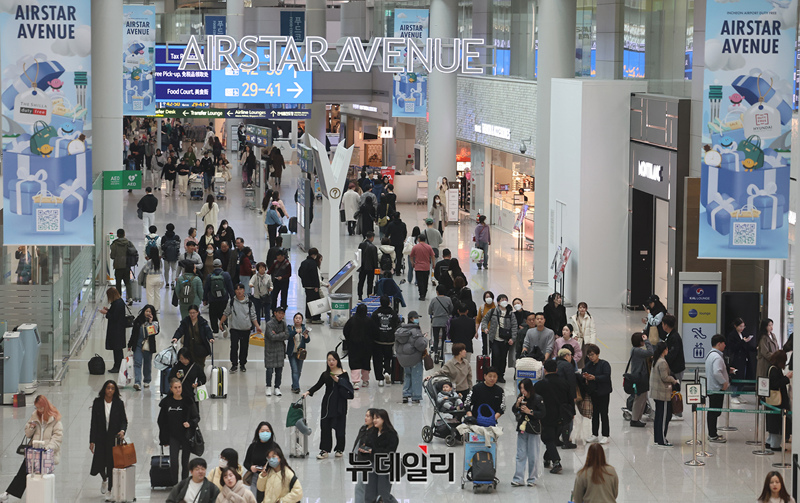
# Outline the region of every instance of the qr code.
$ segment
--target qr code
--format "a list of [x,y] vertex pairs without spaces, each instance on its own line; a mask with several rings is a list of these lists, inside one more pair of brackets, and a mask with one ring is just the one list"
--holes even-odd
[[137,100],[133,100],[133,110],[139,111],[143,110],[144,106],[143,104],[143,100],[139,99],[135,99]]
[[757,230],[758,222],[733,222],[732,234],[732,238],[731,242],[733,246],[755,246],[757,239]]
[[36,211],[36,232],[61,232],[61,208],[38,208]]
[[406,101],[404,105],[404,111],[410,113],[416,112],[415,111],[415,103],[413,102]]

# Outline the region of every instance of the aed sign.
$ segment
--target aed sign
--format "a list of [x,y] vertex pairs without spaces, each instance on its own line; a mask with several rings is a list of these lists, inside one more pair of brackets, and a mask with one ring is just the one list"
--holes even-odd
[[645,178],[658,182],[663,181],[663,176],[662,174],[663,168],[661,165],[655,164],[651,162],[645,161],[640,160],[638,164],[638,175]]

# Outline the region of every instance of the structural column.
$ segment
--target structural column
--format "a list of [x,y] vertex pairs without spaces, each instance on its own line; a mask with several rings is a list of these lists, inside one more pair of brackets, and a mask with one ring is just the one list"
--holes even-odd
[[[437,180],[441,177],[445,177],[450,181],[454,181],[456,177],[456,132],[457,80],[456,73],[442,73],[435,70],[429,74],[428,89],[428,110],[429,116],[428,139],[428,183],[429,205],[432,204],[434,194],[438,193]],[[458,22],[457,0],[431,0],[429,37],[443,39],[443,46],[448,44],[452,47],[452,39],[457,38]],[[449,65],[453,57],[452,49],[448,51],[443,50],[442,59],[444,66]]]
[[366,15],[367,9],[365,1],[354,1],[341,4],[341,37],[358,37],[362,40],[367,40],[366,21]]
[[[509,70],[511,76],[532,80],[535,78],[535,62],[534,41],[535,35],[533,31],[535,15],[534,10],[534,2],[530,0],[511,0],[510,66]],[[490,35],[486,40],[492,40]]]
[[[306,36],[313,36],[326,37],[326,0],[308,0],[306,3]],[[311,118],[306,121],[306,132],[318,139],[325,145],[326,131],[325,123],[326,121],[326,111],[324,102],[316,102],[311,104]],[[324,78],[314,78],[315,84],[324,85]],[[318,73],[317,77],[324,74]]]
[[227,35],[231,36],[238,41],[244,34],[244,2],[241,0],[231,0],[226,3],[226,29]]
[[597,0],[597,42],[596,73],[598,79],[618,80],[623,78],[624,21],[624,10],[625,4],[624,0]]
[[550,239],[551,206],[550,201],[550,146],[551,82],[553,78],[571,78],[575,76],[575,54],[576,0],[540,0],[538,17],[539,35],[537,97],[536,175],[535,228],[534,280],[538,284],[547,284],[552,273],[549,268],[551,258],[547,252]]
[[[123,62],[119,55],[119,49],[123,44],[120,23],[123,18],[123,0],[92,0],[91,28],[92,34],[91,94],[92,98],[92,157],[93,175],[97,176],[106,170],[115,171],[122,169],[122,147],[123,128],[122,123],[123,85],[122,80]],[[114,192],[103,193],[102,206],[95,205],[95,214],[102,227],[104,234],[115,233],[123,225],[122,198],[113,196]],[[106,246],[104,241],[97,246]]]

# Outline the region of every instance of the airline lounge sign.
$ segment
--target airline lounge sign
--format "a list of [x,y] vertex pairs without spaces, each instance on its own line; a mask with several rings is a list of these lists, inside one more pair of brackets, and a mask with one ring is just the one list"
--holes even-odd
[[[207,35],[203,49],[199,38],[192,35],[181,56],[179,70],[183,71],[190,65],[197,65],[191,69],[206,71],[218,71],[224,68],[229,72],[250,72],[268,68],[269,72],[279,73],[289,69],[299,72],[318,70],[326,72],[341,72],[345,67],[355,72],[370,72],[377,59],[382,73],[413,72],[415,67],[423,67],[427,72],[438,71],[444,73],[483,74],[483,69],[480,65],[478,47],[484,45],[484,40],[471,38],[455,39],[428,38],[420,42],[410,38],[385,37],[375,38],[365,46],[358,37],[347,37],[342,47],[338,50],[338,58],[333,68],[324,60],[329,48],[325,37],[306,36],[301,50],[291,36],[245,36],[238,40],[228,35]],[[223,59],[228,65],[222,65]]]

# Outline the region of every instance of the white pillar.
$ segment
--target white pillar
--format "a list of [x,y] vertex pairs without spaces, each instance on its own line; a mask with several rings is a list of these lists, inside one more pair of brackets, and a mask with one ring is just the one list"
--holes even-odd
[[597,43],[596,72],[599,79],[618,80],[623,78],[624,15],[625,0],[598,0],[596,17]]
[[241,0],[231,0],[226,3],[226,31],[227,35],[231,36],[238,41],[244,34],[244,2]]
[[[91,92],[92,100],[92,156],[93,175],[97,175],[104,171],[122,170],[122,139],[123,133],[122,118],[123,90],[122,77],[122,59],[119,55],[123,40],[120,24],[123,17],[123,0],[92,0],[91,26],[92,36]],[[110,191],[103,194],[103,205],[95,205],[95,214],[102,223],[104,235],[110,232],[116,233],[123,223],[123,210],[122,199],[117,192]],[[106,246],[104,241],[97,246]]]
[[[438,177],[446,177],[450,182],[456,179],[456,137],[455,126],[456,122],[457,80],[456,73],[443,73],[434,71],[429,74],[428,89],[428,108],[429,116],[428,139],[428,183],[429,205],[433,202],[433,194],[438,193],[437,182]],[[458,21],[457,0],[432,0],[430,8],[430,38],[453,39],[457,37]],[[452,60],[452,47],[448,50],[444,50],[442,56],[444,64]]]
[[367,40],[366,21],[366,15],[367,9],[365,1],[355,1],[341,4],[341,37],[358,37],[363,40]]
[[549,267],[551,258],[547,253],[550,236],[550,217],[551,211],[549,201],[550,168],[549,163],[550,153],[551,82],[552,78],[572,78],[575,74],[575,54],[576,0],[540,0],[538,17],[539,35],[537,99],[536,171],[535,234],[536,252],[534,256],[534,279],[536,283],[547,284],[552,274]]
[[[308,0],[306,3],[306,36],[315,36],[326,37],[327,32],[326,27],[326,0]],[[324,102],[316,102],[311,104],[311,118],[306,121],[306,132],[319,139],[325,145],[326,129],[325,125],[326,113]],[[315,87],[320,87],[324,85],[324,79],[315,79]]]

